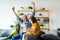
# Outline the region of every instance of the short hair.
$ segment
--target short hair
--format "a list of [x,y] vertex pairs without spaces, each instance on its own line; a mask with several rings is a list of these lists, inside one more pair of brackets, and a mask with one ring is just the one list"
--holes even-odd
[[23,17],[27,17],[27,15],[23,15]]
[[28,19],[27,15],[23,15],[22,17],[26,17]]
[[37,22],[36,18],[33,16],[28,19],[31,19],[32,23],[33,23]]

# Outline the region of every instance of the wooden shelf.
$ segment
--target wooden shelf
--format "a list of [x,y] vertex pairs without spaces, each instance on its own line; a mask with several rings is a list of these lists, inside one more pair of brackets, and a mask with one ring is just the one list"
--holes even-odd
[[49,22],[39,22],[38,20],[39,24],[49,24]]
[[49,10],[34,10],[37,12],[49,12]]
[[[32,12],[32,10],[16,10],[19,12]],[[49,12],[49,10],[35,10],[35,12]]]
[[40,22],[40,24],[49,24],[49,22]]
[[51,34],[49,30],[41,30],[43,31],[47,34]]
[[37,18],[50,18],[48,17],[38,17],[34,16]]
[[49,28],[41,28],[41,30],[49,30]]
[[41,27],[41,30],[49,30],[49,28],[43,27]]
[[[39,15],[37,16],[35,15],[36,19],[40,19],[41,17],[42,19],[49,19],[49,22],[40,22],[40,24],[48,24],[48,27],[41,27],[42,30],[44,30],[46,33],[50,33],[50,13],[49,13],[49,10],[35,10],[35,12],[47,12],[48,14],[47,17],[44,16],[40,16]],[[25,10],[23,9],[23,10],[17,10],[18,12],[33,12],[32,10]],[[48,30],[46,31],[46,30]],[[48,32],[47,32],[48,31]]]

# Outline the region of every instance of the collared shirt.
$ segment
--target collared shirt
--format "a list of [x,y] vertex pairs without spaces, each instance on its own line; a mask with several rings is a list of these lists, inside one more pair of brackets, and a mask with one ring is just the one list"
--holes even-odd
[[[27,26],[29,28],[32,26],[30,22],[29,23],[29,19],[27,22],[22,21],[24,20],[20,18],[20,17],[16,18],[20,21],[20,26],[22,27],[26,27]],[[29,14],[29,18],[30,17],[35,15],[35,12],[31,12],[33,13]],[[25,32],[27,32],[23,29],[22,31]],[[28,14],[27,13],[27,15],[28,15]]]

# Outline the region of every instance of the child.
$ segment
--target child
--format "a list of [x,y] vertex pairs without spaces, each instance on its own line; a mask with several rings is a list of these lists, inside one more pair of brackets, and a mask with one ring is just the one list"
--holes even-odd
[[36,19],[35,17],[30,17],[29,21],[31,22],[32,26],[32,27],[27,30],[27,31],[23,36],[23,40],[26,40],[26,36],[29,35],[37,35],[35,36],[39,35],[41,30],[39,24]]

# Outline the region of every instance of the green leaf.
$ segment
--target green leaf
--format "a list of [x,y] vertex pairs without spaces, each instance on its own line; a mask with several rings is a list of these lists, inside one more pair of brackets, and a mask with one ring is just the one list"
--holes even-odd
[[39,13],[39,16],[42,16],[42,13]]
[[25,8],[23,7],[19,7],[23,9]]
[[24,15],[24,13],[20,13],[19,15]]
[[30,6],[27,8],[32,9],[34,9]]
[[44,26],[42,23],[40,26]]
[[15,27],[12,25],[10,25],[10,27]]
[[37,19],[37,21],[40,21],[40,19]]

